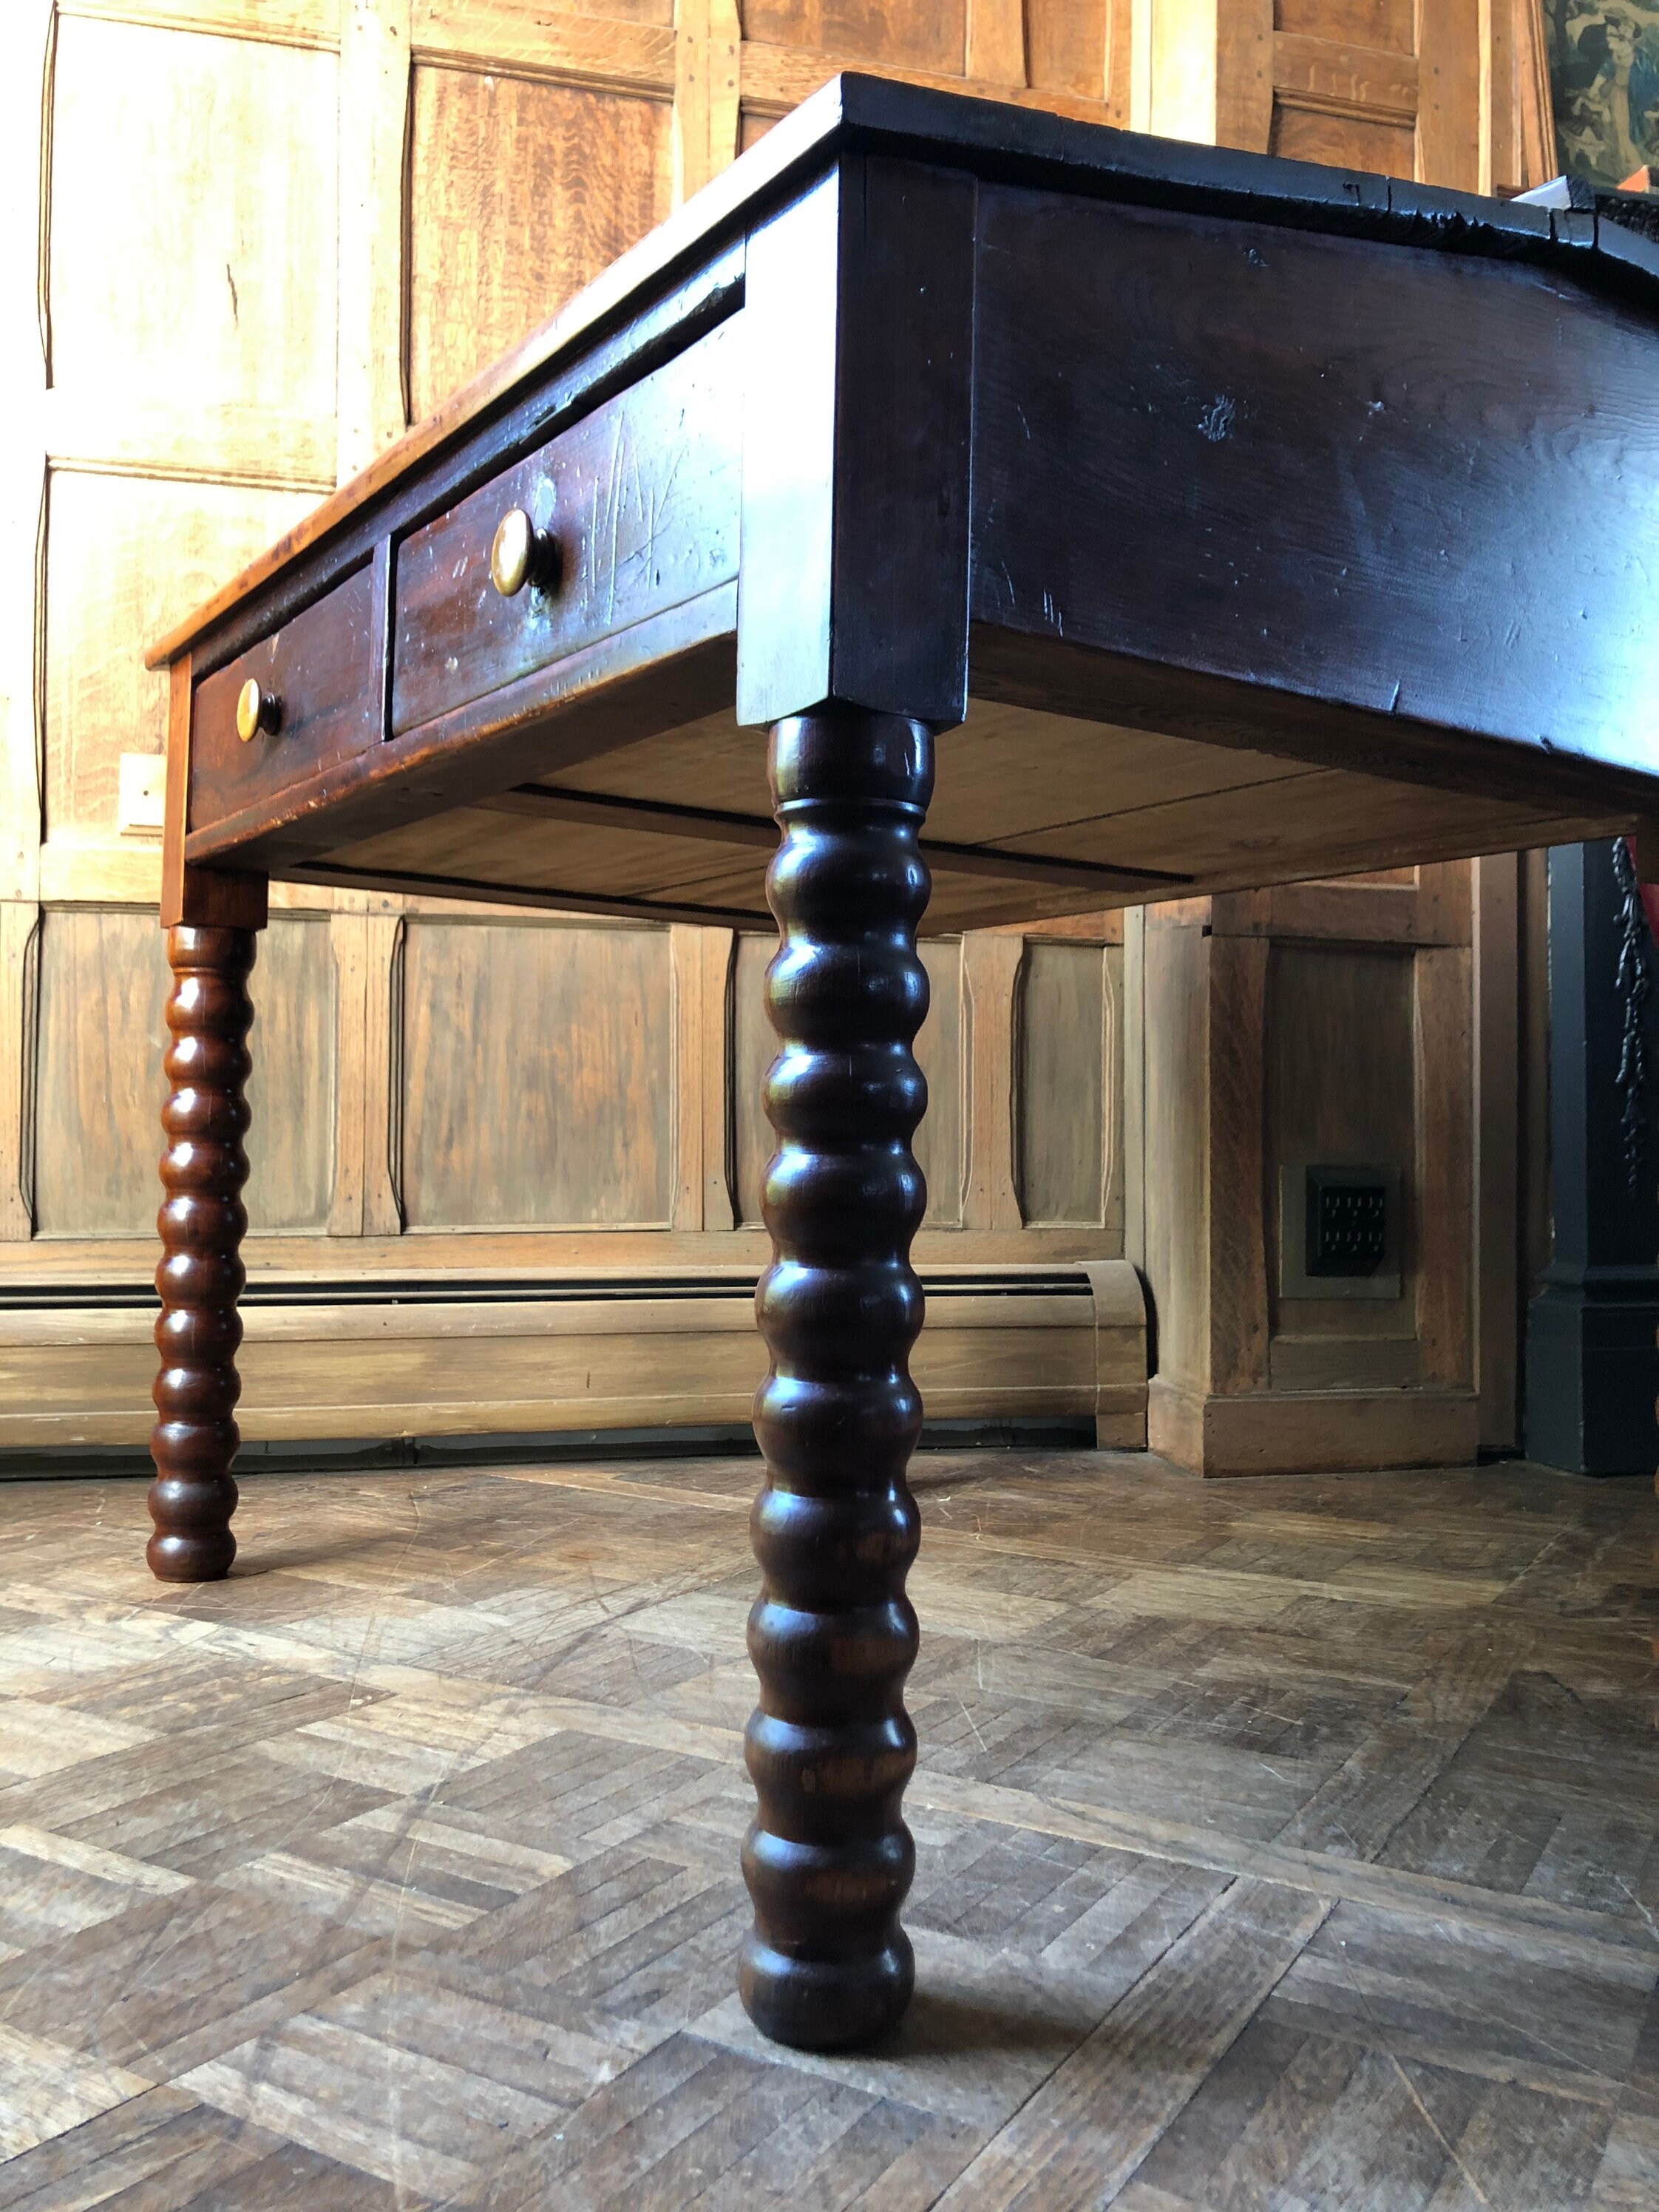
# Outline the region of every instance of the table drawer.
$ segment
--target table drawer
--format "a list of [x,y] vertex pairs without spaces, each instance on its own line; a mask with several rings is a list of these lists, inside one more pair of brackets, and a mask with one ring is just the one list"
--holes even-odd
[[[727,323],[405,539],[398,550],[392,728],[395,733],[418,726],[737,576],[740,478],[741,377],[735,320]],[[491,553],[498,526],[514,509],[530,520],[538,548],[526,584],[507,597],[491,578]]]
[[[300,783],[322,769],[368,750],[380,733],[374,573],[364,566],[265,640],[202,681],[195,690],[191,726],[190,827],[203,830]],[[238,732],[238,702],[250,678],[257,681],[268,702],[264,723],[246,741]]]

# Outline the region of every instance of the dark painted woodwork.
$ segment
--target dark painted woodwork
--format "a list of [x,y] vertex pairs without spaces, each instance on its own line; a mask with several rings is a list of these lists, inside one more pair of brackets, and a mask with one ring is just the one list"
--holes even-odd
[[748,327],[743,573],[739,586],[738,718],[744,723],[769,722],[831,698],[952,726],[965,715],[968,689],[968,520],[972,396],[975,180],[970,174],[869,155],[844,156],[800,202],[758,229],[750,240],[744,320]]
[[923,1295],[908,1255],[925,1207],[925,1184],[910,1148],[927,1092],[911,1045],[927,1009],[928,981],[915,945],[930,884],[917,840],[933,784],[932,742],[922,723],[839,708],[781,721],[771,734],[770,775],[782,840],[767,879],[781,941],[767,974],[767,1008],[780,1042],[764,1095],[779,1147],[764,1176],[763,1212],[775,1253],[756,1297],[772,1370],[756,1397],[755,1421],[768,1472],[750,1524],[763,1582],[748,1632],[762,1694],[745,1740],[759,1808],[743,1853],[757,1919],[739,1968],[744,2004],[765,2033],[792,2045],[831,2049],[877,2036],[902,2014],[913,1986],[914,1959],[896,1916],[913,1875],[914,1848],[899,1806],[915,1760],[915,1735],[902,1699],[918,1635],[903,1581],[917,1546],[917,1512],[904,1477],[922,1415],[906,1361],[922,1321]]
[[240,1194],[250,1170],[243,1143],[250,1122],[245,1090],[252,1063],[246,1042],[253,1016],[246,983],[255,957],[256,936],[250,929],[178,926],[167,932],[167,952],[174,979],[165,1016],[172,1038],[163,1062],[170,1091],[161,1113],[167,1144],[160,1167],[166,1198],[157,1219],[164,1253],[155,1279],[163,1308],[154,1334],[162,1364],[153,1391],[158,1418],[150,1444],[157,1472],[148,1498],[155,1529],[146,1553],[152,1571],[163,1580],[195,1583],[226,1576],[237,1550],[230,1523],[239,1494],[230,1470],[240,1440],[234,1414],[240,1387],[234,1358],[243,1334],[237,1302],[246,1279],[239,1252],[247,1224]]
[[[1659,1018],[1651,997],[1631,1008],[1613,844],[1605,842],[1553,848],[1549,854],[1549,1170],[1553,1253],[1528,1312],[1524,1435],[1528,1457],[1570,1472],[1601,1475],[1654,1473],[1659,1462],[1659,1118],[1651,1091],[1622,1084],[1631,1013],[1649,1066],[1659,1065]],[[1633,1106],[1638,1139],[1632,1175],[1625,1123]]]
[[[742,420],[730,401],[738,379],[734,323],[726,323],[409,538],[398,548],[392,728],[395,735],[433,720],[645,619],[736,579]],[[507,598],[490,579],[490,547],[501,518],[514,507],[526,511],[546,552],[525,587]]]
[[[374,746],[380,734],[380,684],[374,568],[368,563],[269,638],[198,684],[193,703],[190,823],[192,830],[210,826],[227,816],[267,804],[277,795]],[[238,696],[251,678],[276,704],[270,724],[245,742],[236,727]]]
[[[1655,672],[1651,576],[1644,538],[1659,467],[1653,313],[1584,299],[1541,271],[1244,222],[988,188],[981,193],[975,380],[974,615],[981,622],[1425,726],[1478,733],[1594,760],[1628,761],[1645,744]],[[1548,545],[1574,547],[1570,575],[1538,556]]]

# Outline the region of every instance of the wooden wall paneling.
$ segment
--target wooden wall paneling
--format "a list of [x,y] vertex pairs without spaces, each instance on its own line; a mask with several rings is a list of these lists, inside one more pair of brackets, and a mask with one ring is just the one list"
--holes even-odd
[[703,1226],[705,1112],[702,1092],[705,1067],[703,1041],[706,1016],[700,930],[692,926],[675,924],[669,927],[671,1018],[673,1040],[670,1078],[674,1116],[671,1216],[672,1227],[679,1231],[700,1230]]
[[171,981],[155,915],[141,908],[53,908],[42,915],[40,952],[34,1161],[35,1225],[40,1236],[139,1234],[150,1231],[161,1200],[155,1168],[161,1152],[161,1054],[167,1036],[162,1014]]
[[737,936],[732,963],[732,1109],[735,1215],[739,1224],[758,1227],[762,1220],[761,1194],[764,1170],[774,1146],[762,1103],[763,1078],[775,1051],[775,1039],[764,1010],[764,973],[776,945],[773,937],[745,933]]
[[342,482],[365,466],[407,426],[409,401],[404,338],[405,191],[410,100],[411,15],[410,0],[341,0],[339,78],[338,377],[337,399],[337,474]]
[[7,402],[6,434],[0,438],[0,1239],[23,1241],[33,1235],[34,1063],[38,1019],[39,861],[42,813],[40,595],[46,493],[44,408],[47,373],[42,176],[50,155],[50,100],[56,20],[49,0],[18,0],[7,21],[7,68],[0,78],[0,390]]
[[[368,894],[368,909],[363,919],[362,939],[364,966],[361,1155],[362,1164],[362,1233],[369,1237],[397,1237],[404,1227],[403,1121],[404,1079],[404,962],[407,923],[396,902]],[[341,1103],[344,1110],[348,1086],[342,1085]]]
[[1393,122],[1370,116],[1341,115],[1281,101],[1276,105],[1270,151],[1285,157],[1409,178],[1415,174],[1415,132],[1411,122]]
[[1547,51],[1540,0],[1513,0],[1510,18],[1514,48],[1515,137],[1520,161],[1518,180],[1523,189],[1547,181],[1559,172],[1559,163],[1554,131]]
[[1416,158],[1418,176],[1426,181],[1468,191],[1479,189],[1482,166],[1483,107],[1481,94],[1483,70],[1482,21],[1489,19],[1493,0],[1418,0],[1416,38],[1419,76]]
[[315,503],[310,492],[58,469],[50,483],[46,554],[46,827],[47,837],[118,846],[117,810],[119,756],[124,752],[161,753],[167,729],[168,678],[143,668],[142,647]]
[[1519,93],[1514,0],[1480,0],[1479,102],[1479,139],[1476,155],[1477,190],[1488,197],[1500,191],[1506,196],[1517,190],[1522,165],[1519,126]]
[[1266,941],[1212,934],[1209,941],[1207,1100],[1209,1116],[1209,1386],[1217,1394],[1262,1389],[1268,1382],[1269,1301],[1266,1245],[1267,1187],[1264,1064],[1267,1042],[1267,978],[1271,949]]
[[544,0],[413,0],[411,33],[415,58],[487,71],[515,72],[605,89],[643,90],[667,100],[675,93],[676,0],[607,0],[598,9],[576,0],[552,8]]
[[[1421,1380],[1416,1294],[1420,1267],[1419,1087],[1413,1031],[1413,953],[1407,945],[1274,942],[1272,951],[1267,1054],[1267,1133],[1263,1205],[1273,1300],[1272,1380],[1277,1389],[1401,1387]],[[1281,1170],[1316,1164],[1396,1165],[1401,1172],[1401,1296],[1388,1301],[1286,1294],[1279,1263]]]
[[670,1224],[673,1204],[675,1106],[662,1072],[673,1066],[672,988],[668,932],[651,927],[574,927],[560,923],[410,919],[404,951],[401,1109],[404,1211],[409,1226],[448,1229],[471,1225]]
[[700,1086],[702,1110],[702,1227],[708,1231],[726,1233],[737,1226],[734,1165],[733,1066],[734,981],[737,935],[731,930],[700,930],[703,1018],[699,1040],[702,1059]]
[[338,46],[340,0],[58,0],[58,14],[64,17],[138,24],[162,29],[210,33],[272,45],[319,49]]
[[1478,1238],[1475,1278],[1475,1381],[1480,1398],[1480,1443],[1484,1449],[1514,1449],[1520,1441],[1519,1354],[1524,1310],[1521,1264],[1521,1137],[1522,1091],[1520,857],[1497,855],[1474,862],[1473,978],[1474,993],[1474,1183]]
[[44,544],[46,471],[43,410],[47,377],[46,298],[42,277],[46,237],[40,196],[41,176],[50,153],[50,101],[55,18],[48,0],[21,0],[8,22],[8,66],[0,80],[0,205],[8,214],[0,226],[0,389],[7,401],[7,433],[0,441],[0,900],[31,902],[36,897],[42,808],[40,702],[41,608],[39,572]]
[[[52,127],[49,279],[53,386],[163,404],[185,412],[200,404],[244,408],[251,441],[265,417],[331,417],[335,401],[337,58],[327,51],[68,16],[58,27]],[[112,349],[122,363],[118,379],[109,378]]]
[[1121,1139],[1118,1148],[1122,1198],[1123,1256],[1144,1271],[1146,1261],[1146,1191],[1147,1129],[1146,1123],[1146,916],[1145,908],[1131,908],[1123,914],[1121,1012]]
[[1280,32],[1273,44],[1274,94],[1278,106],[1410,129],[1415,125],[1419,101],[1419,68],[1415,53],[1334,41],[1328,37]]
[[929,1014],[915,1042],[915,1054],[927,1084],[928,1109],[913,1140],[913,1150],[928,1188],[925,1225],[940,1231],[961,1228],[963,1221],[964,1133],[973,1109],[968,1093],[969,1070],[963,1050],[965,995],[964,962],[967,939],[935,939],[923,941],[918,952],[930,980]]
[[1104,1019],[1100,1037],[1100,1050],[1103,1106],[1101,1226],[1115,1233],[1121,1245],[1123,1235],[1125,1184],[1124,1101],[1125,1089],[1124,1033],[1124,949],[1121,943],[1103,946]]
[[1280,31],[1411,54],[1416,51],[1417,0],[1276,0],[1275,18]]
[[967,1228],[1015,1231],[1023,1225],[1016,1175],[1015,1150],[1017,990],[1025,946],[1023,938],[974,933],[963,939],[962,970],[968,1014],[969,1056],[967,1150],[961,1219]]
[[328,915],[278,912],[260,935],[252,986],[256,1018],[249,1042],[253,1067],[246,1090],[252,1116],[249,1177],[245,1194],[252,1234],[325,1230],[334,1198],[338,1057],[337,978]]
[[1110,1128],[1115,1121],[1115,1014],[1103,945],[1028,941],[1019,978],[1015,1028],[1017,1190],[1024,1222],[1106,1225],[1107,1186],[1114,1152]]
[[410,404],[416,420],[542,321],[667,213],[672,197],[671,106],[665,99],[428,63],[416,65],[413,76],[407,260]]
[[[1183,920],[1171,908],[1147,909],[1144,933],[1145,1269],[1153,1297],[1159,1382],[1201,1396],[1209,1388],[1208,1295],[1210,1218],[1208,943],[1201,920]],[[1154,1449],[1167,1449],[1155,1431],[1149,1435]]]
[[1519,1294],[1523,1304],[1537,1293],[1543,1270],[1552,1259],[1553,1239],[1550,1179],[1548,1046],[1548,898],[1547,850],[1538,849],[1517,854],[1518,927],[1518,1007],[1521,1037],[1517,1060],[1521,1099],[1519,1189]]
[[1267,151],[1273,113],[1273,0],[1152,0],[1149,54],[1150,87],[1147,126],[1158,135],[1261,151]]
[[1121,94],[1127,100],[1127,74],[1129,54],[1127,31],[1128,9],[1115,0],[1025,0],[1024,34],[1024,80],[1034,88],[1105,100],[1109,107],[1119,94],[1117,79],[1125,79]]
[[672,1226],[678,1230],[729,1231],[735,1224],[730,1171],[729,1041],[731,982],[736,932],[676,924],[670,927],[674,1034],[673,1088],[676,1132]]
[[[153,908],[132,906],[48,908],[41,917],[33,1112],[35,1226],[42,1237],[143,1235],[151,1229],[159,1202],[160,1112],[167,971]],[[260,941],[250,1099],[258,1130],[246,1200],[255,1228],[270,1232],[322,1228],[330,1207],[334,1139],[335,1002],[326,917],[276,916]]]
[[362,1237],[365,1230],[368,1098],[372,1079],[368,1061],[369,963],[368,893],[338,891],[327,924],[333,962],[336,1019],[332,1183],[326,1220],[327,1233],[333,1237]]
[[872,8],[867,0],[744,0],[742,11],[745,42],[757,46],[803,49],[894,70],[919,70],[962,77],[965,64],[969,0],[888,0],[888,4]]
[[1270,143],[1273,103],[1273,0],[1218,0],[1218,46],[1215,93],[1215,143],[1265,153]]
[[[990,87],[1025,87],[1028,79],[1026,0],[967,0],[964,44],[964,75],[976,84]],[[1089,89],[1098,98],[1101,88],[1093,86]]]
[[692,195],[732,161],[739,149],[740,64],[743,31],[736,0],[678,0],[675,15],[672,137],[673,198],[676,204]]
[[1422,950],[1415,959],[1415,1054],[1419,1103],[1417,1142],[1420,1257],[1418,1273],[1417,1325],[1425,1382],[1469,1388],[1474,1377],[1473,1292],[1473,1058],[1472,959],[1467,948],[1445,947]]
[[35,1043],[38,1013],[38,968],[40,909],[33,902],[0,899],[0,1240],[26,1239],[33,1234],[33,1130]]

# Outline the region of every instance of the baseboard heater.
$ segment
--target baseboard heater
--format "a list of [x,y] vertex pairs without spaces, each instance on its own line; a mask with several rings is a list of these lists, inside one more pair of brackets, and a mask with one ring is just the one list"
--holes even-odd
[[[754,1271],[362,1277],[259,1274],[247,1287],[239,1419],[247,1444],[318,1451],[381,1447],[470,1453],[552,1437],[714,1432],[741,1438],[766,1358],[753,1322]],[[1140,1279],[1127,1261],[926,1270],[928,1316],[912,1364],[933,1424],[1030,1435],[1092,1423],[1098,1443],[1127,1449],[1145,1446],[1147,1322]],[[152,1419],[154,1291],[133,1284],[9,1285],[0,1290],[0,1473],[51,1472],[40,1454],[143,1448]]]

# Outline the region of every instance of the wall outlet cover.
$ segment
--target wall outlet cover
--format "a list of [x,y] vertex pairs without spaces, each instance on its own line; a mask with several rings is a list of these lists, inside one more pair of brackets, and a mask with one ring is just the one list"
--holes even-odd
[[166,762],[163,755],[123,753],[118,759],[118,829],[122,836],[151,837],[161,835],[164,825]]

